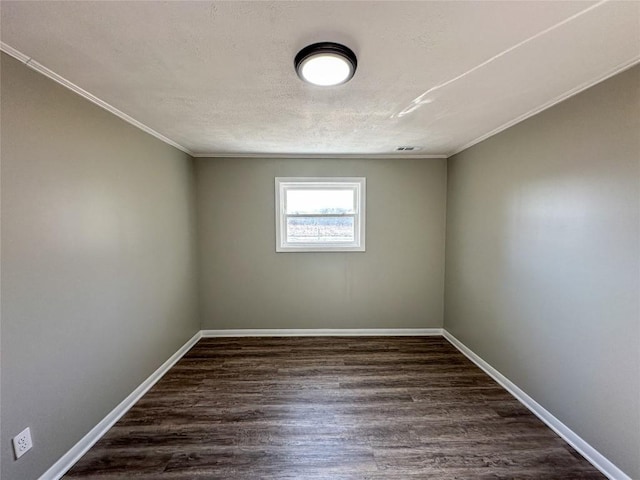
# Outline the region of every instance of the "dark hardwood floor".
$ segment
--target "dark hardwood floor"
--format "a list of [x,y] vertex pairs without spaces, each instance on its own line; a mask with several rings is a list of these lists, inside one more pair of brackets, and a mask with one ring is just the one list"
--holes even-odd
[[601,479],[605,477],[442,337],[295,337],[291,338],[233,338],[203,339],[175,366],[69,471],[65,478],[132,479],[492,479]]

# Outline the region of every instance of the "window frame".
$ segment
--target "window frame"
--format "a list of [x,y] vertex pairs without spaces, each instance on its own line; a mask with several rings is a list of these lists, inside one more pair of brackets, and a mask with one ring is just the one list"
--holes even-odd
[[[275,177],[275,217],[276,239],[276,252],[280,253],[289,252],[366,252],[365,236],[366,228],[366,177]],[[355,213],[343,214],[286,214],[286,191],[291,188],[312,190],[331,189],[345,189],[354,191],[355,203]],[[287,219],[293,217],[354,217],[354,242],[327,242],[303,243],[287,241]]]

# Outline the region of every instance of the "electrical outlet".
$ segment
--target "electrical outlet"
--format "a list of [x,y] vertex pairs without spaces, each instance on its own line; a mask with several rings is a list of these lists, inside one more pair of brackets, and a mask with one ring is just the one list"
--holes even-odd
[[29,426],[25,429],[12,439],[15,456],[16,460],[33,447]]

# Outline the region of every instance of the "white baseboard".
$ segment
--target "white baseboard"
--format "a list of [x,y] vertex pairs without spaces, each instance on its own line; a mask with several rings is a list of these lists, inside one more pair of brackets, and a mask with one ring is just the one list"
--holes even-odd
[[418,328],[416,329],[404,328],[398,329],[240,329],[218,330],[201,330],[202,337],[278,337],[301,336],[440,336],[444,333],[442,328]]
[[462,353],[510,393],[535,415],[576,450],[596,468],[611,480],[631,480],[631,478],[563,423],[507,378],[480,357],[449,332],[443,328],[443,336]]
[[182,358],[187,352],[202,336],[200,330],[175,353],[144,381],[103,419],[39,478],[39,480],[59,480],[96,442],[154,385],[160,380],[162,376]]
[[509,392],[607,477],[612,480],[632,480],[626,474],[513,383],[443,328],[426,328],[422,329],[250,329],[228,330],[202,330],[197,333],[140,385],[39,478],[39,480],[58,480],[176,363],[182,358],[191,347],[204,337],[267,337],[290,336],[444,336],[447,340]]

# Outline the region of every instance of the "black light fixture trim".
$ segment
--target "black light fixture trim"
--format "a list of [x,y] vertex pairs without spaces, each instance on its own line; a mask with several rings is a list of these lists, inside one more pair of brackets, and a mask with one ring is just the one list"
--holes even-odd
[[298,52],[294,60],[295,69],[298,75],[303,81],[308,82],[302,75],[301,68],[305,60],[313,56],[321,54],[333,54],[341,57],[351,64],[351,68],[350,75],[337,85],[343,84],[349,81],[354,76],[357,66],[357,59],[355,53],[350,49],[344,45],[332,42],[320,42],[309,45]]

